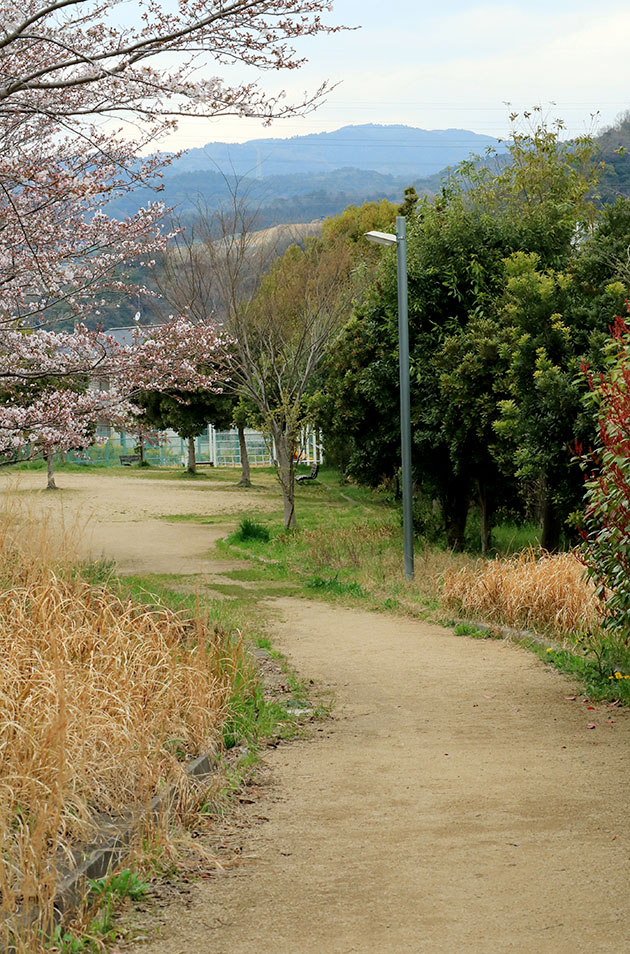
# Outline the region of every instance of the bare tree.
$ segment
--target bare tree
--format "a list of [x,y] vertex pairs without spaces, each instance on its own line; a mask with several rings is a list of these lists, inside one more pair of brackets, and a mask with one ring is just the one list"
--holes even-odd
[[233,339],[230,373],[233,383],[255,406],[265,429],[273,439],[277,456],[277,472],[283,498],[285,528],[296,527],[295,500],[295,465],[301,433],[310,422],[309,391],[327,345],[348,314],[353,292],[350,252],[344,243],[325,242],[321,239],[307,239],[304,248],[294,245],[275,261],[256,289],[251,282],[252,274],[262,275],[269,250],[256,241],[246,204],[236,196],[230,214],[220,213],[223,239],[214,245],[217,255],[215,274],[227,312],[226,326]]
[[[285,528],[295,527],[295,465],[301,434],[310,421],[309,391],[328,343],[349,313],[354,290],[353,259],[344,237],[307,238],[302,246],[287,243],[287,234],[256,231],[256,213],[249,208],[246,195],[239,194],[238,185],[233,189],[231,207],[200,217],[194,232],[181,234],[173,262],[186,263],[186,268],[205,273],[185,276],[174,263],[161,277],[161,292],[181,306],[187,296],[192,300],[189,309],[194,313],[212,308],[233,339],[229,386],[252,404],[265,432],[273,439],[277,458],[277,472],[283,498]],[[278,258],[278,242],[287,250]]]
[[[151,270],[152,279],[161,297],[151,301],[151,308],[163,319],[173,312],[190,316],[196,322],[204,321],[211,315],[219,317],[222,309],[217,296],[218,291],[213,271],[213,260],[207,249],[207,229],[200,230],[195,222],[183,228],[176,222],[169,244]],[[199,222],[205,213],[204,207],[198,207]]]

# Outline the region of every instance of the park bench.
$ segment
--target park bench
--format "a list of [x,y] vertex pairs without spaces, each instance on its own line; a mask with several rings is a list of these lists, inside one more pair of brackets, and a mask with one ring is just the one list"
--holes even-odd
[[296,481],[299,482],[314,480],[317,478],[319,469],[319,464],[314,464],[311,469],[310,474],[296,476]]
[[129,455],[120,455],[119,459],[122,466],[131,466],[132,464],[140,461],[140,454],[131,454]]

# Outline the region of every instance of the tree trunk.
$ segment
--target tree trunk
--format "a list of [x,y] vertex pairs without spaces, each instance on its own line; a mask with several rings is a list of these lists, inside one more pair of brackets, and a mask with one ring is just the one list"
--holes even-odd
[[545,489],[542,504],[542,521],[541,548],[549,552],[556,552],[559,546],[561,533],[561,525],[551,491],[547,486]]
[[190,474],[196,474],[196,465],[195,442],[195,437],[188,437],[188,455],[187,472]]
[[45,456],[47,463],[47,490],[58,490],[54,477],[54,449],[51,448],[47,451]]
[[481,519],[481,530],[480,535],[481,549],[482,555],[487,555],[491,547],[491,536],[494,514],[494,498],[492,493],[483,481],[478,481],[478,491]]
[[142,466],[145,462],[145,441],[144,434],[140,433],[138,440],[138,448],[140,459],[140,463]]
[[293,444],[283,432],[277,432],[273,434],[275,442],[278,461],[278,477],[283,495],[284,517],[284,529],[294,529],[297,525],[295,510],[295,464],[293,456]]
[[242,469],[241,478],[239,482],[239,486],[246,487],[251,487],[250,471],[250,467],[244,429],[243,425],[237,425],[238,436],[240,452],[241,467]]
[[444,506],[444,514],[446,527],[447,545],[454,551],[459,552],[463,550],[465,541],[465,534],[469,505],[469,499],[465,496],[452,498],[448,503],[448,506]]

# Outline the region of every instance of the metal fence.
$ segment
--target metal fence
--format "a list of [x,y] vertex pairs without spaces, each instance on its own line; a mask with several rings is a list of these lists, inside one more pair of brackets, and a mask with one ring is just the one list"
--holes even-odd
[[[104,428],[98,430],[95,443],[87,449],[56,453],[55,460],[81,465],[120,466],[120,458],[137,452],[137,436],[123,432],[108,433]],[[218,431],[210,424],[206,431],[195,439],[196,460],[208,462],[221,467],[241,467],[241,457],[238,431],[234,429]],[[152,437],[145,437],[144,457],[147,462],[154,466],[186,466],[189,443],[171,430]],[[272,466],[277,457],[272,440],[262,433],[251,429],[245,429],[245,438],[250,466]],[[323,462],[323,452],[319,432],[311,431],[302,435],[299,459],[301,463],[311,464]],[[26,448],[24,457],[30,456]]]

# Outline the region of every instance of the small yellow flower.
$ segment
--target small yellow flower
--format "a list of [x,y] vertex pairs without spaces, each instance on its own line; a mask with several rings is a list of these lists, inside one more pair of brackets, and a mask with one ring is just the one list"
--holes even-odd
[[552,648],[547,648],[547,653],[549,653],[553,651]]

